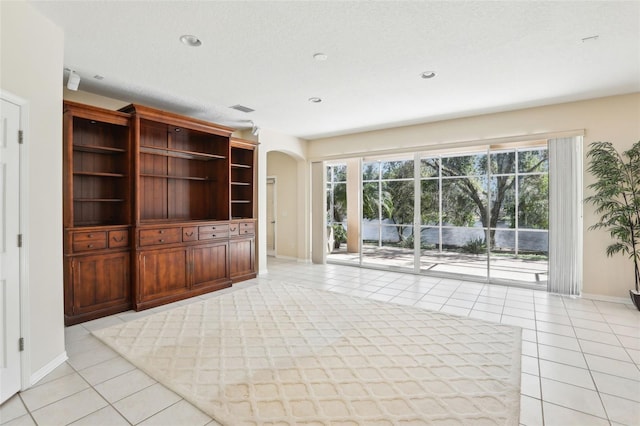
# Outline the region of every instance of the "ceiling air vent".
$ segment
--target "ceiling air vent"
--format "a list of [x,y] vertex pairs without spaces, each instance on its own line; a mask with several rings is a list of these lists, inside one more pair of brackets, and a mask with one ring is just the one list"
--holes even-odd
[[248,107],[238,104],[236,105],[230,107],[230,108],[243,112],[248,113],[252,112],[255,110]]

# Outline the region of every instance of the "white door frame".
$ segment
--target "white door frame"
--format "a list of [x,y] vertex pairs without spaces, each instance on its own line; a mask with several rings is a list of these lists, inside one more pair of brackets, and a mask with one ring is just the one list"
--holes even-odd
[[[277,257],[278,250],[277,249],[277,227],[278,223],[277,218],[277,176],[267,176],[266,181],[268,186],[270,181],[274,182],[273,183],[273,192],[272,190],[273,204],[272,203],[273,213],[272,211],[274,223],[273,226],[273,233],[274,245],[272,253],[267,246],[267,255]],[[269,204],[267,198],[267,209],[269,209]],[[267,222],[267,228],[271,225]]]
[[29,102],[0,88],[0,98],[11,103],[18,105],[20,109],[20,128],[23,133],[23,142],[19,148],[20,165],[19,180],[19,195],[20,199],[19,212],[19,225],[22,238],[22,247],[19,254],[20,264],[19,272],[20,314],[20,334],[24,341],[24,350],[20,353],[21,390],[26,390],[31,384],[31,378],[29,369],[30,361],[30,344],[29,285],[28,263],[29,241],[29,208],[28,189],[29,185],[28,172],[29,158],[28,154],[29,140]]

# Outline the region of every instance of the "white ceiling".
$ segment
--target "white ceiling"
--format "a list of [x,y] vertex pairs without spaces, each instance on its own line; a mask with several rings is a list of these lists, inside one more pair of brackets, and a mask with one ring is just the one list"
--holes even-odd
[[[640,1],[542,2],[426,1],[408,2],[284,1],[172,2],[57,1],[31,3],[65,31],[65,67],[76,70],[81,76],[80,90],[153,106],[236,127],[246,127],[252,119],[258,126],[309,139],[430,121],[640,91]],[[193,33],[203,41],[197,49],[180,44],[180,35]],[[228,108],[239,103],[256,111],[244,114]],[[421,72],[433,69],[438,75],[430,80],[420,78]],[[329,57],[321,63],[312,58],[320,51]],[[308,102],[309,97],[323,98],[320,104]],[[103,81],[92,78],[96,74],[104,76]],[[581,40],[596,35],[598,40]]]

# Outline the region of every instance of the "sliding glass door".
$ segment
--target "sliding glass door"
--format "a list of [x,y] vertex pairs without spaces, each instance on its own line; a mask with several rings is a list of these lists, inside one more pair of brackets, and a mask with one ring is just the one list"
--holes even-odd
[[549,183],[548,168],[548,153],[546,149],[522,149],[504,152],[491,153],[491,191],[490,253],[491,277],[498,279],[513,280],[534,283],[546,283],[548,274]]
[[328,221],[329,227],[347,226],[347,221],[338,207],[351,203],[359,205],[359,221],[349,219],[348,224],[355,232],[349,235],[360,235],[359,247],[347,257],[339,252],[329,254],[328,260],[347,261],[363,265],[488,280],[546,284],[548,272],[548,158],[546,145],[493,149],[489,147],[452,153],[414,153],[399,157],[367,158],[349,165],[360,176],[359,191],[342,189],[342,164],[334,163],[327,165],[327,191]]

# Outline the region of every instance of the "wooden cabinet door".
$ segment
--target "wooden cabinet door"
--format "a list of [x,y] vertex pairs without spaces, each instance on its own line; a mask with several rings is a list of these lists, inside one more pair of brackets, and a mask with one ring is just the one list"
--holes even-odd
[[189,290],[188,270],[189,260],[189,252],[187,248],[176,248],[172,249],[142,251],[138,255],[138,260],[139,276],[137,298],[138,303],[182,293]]
[[232,279],[238,277],[253,274],[255,273],[255,257],[254,238],[247,238],[245,239],[234,239],[230,240],[229,245],[230,269],[230,274]]
[[192,254],[192,282],[194,288],[213,285],[223,282],[227,283],[229,278],[228,269],[228,247],[226,242],[216,244],[191,248]]
[[121,306],[130,305],[130,252],[119,252],[118,253],[83,256],[76,256],[71,259],[72,279],[72,312],[67,314],[73,316]]

